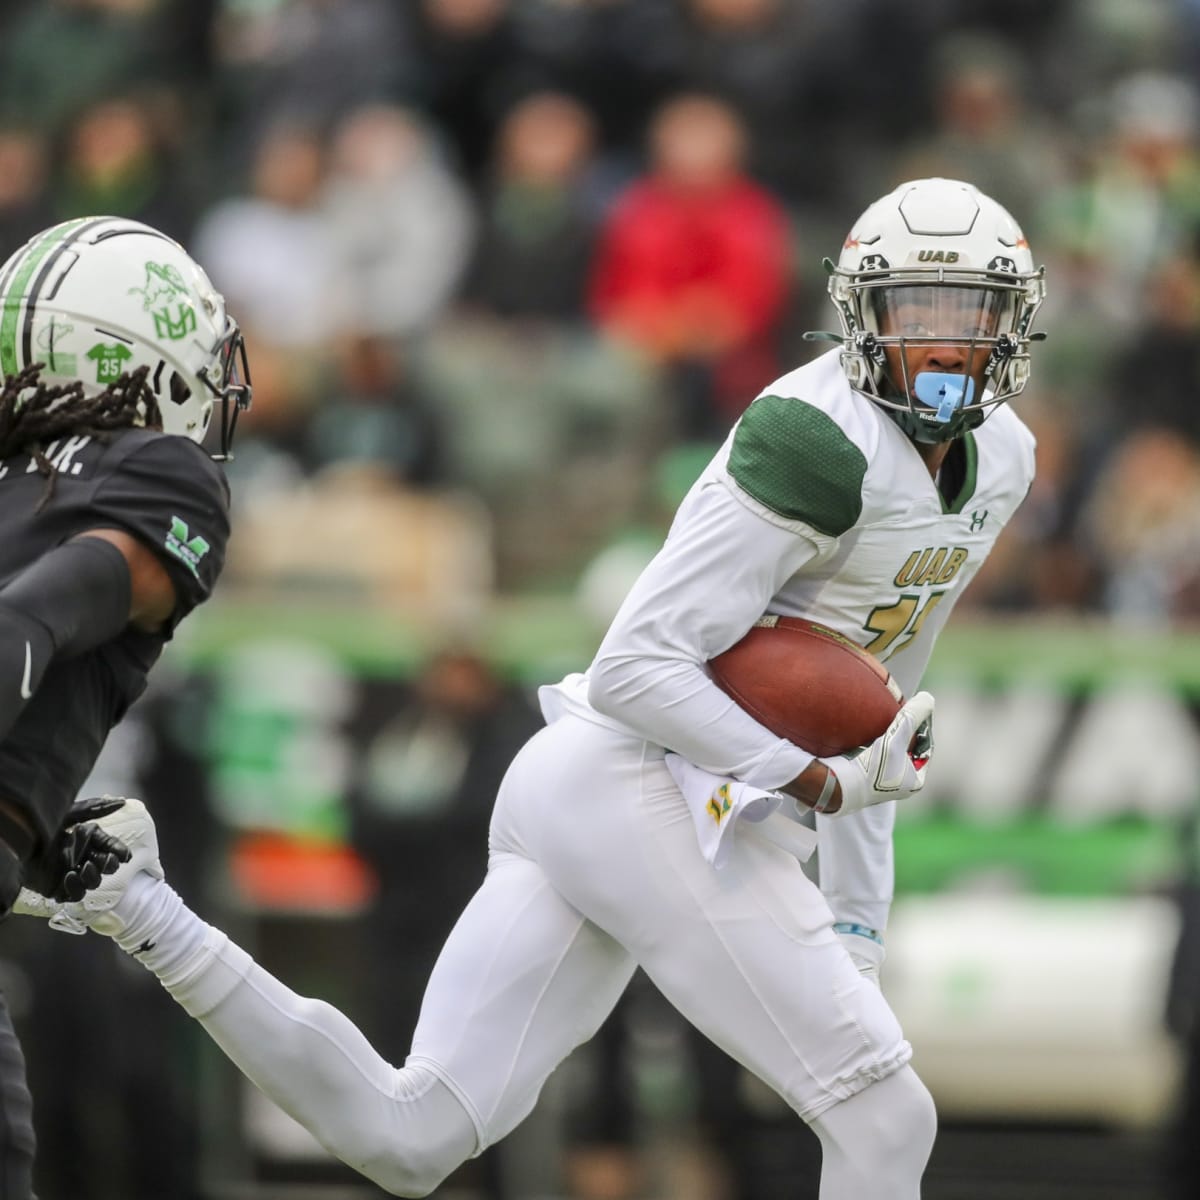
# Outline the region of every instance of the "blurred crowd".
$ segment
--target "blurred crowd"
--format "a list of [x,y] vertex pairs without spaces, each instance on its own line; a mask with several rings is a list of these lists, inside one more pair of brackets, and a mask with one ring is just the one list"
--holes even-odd
[[[1200,8],[1196,0],[837,0],[6,0],[0,18],[0,244],[6,253],[49,222],[103,210],[147,221],[182,239],[206,268],[248,333],[256,394],[231,471],[243,526],[232,551],[231,575],[249,579],[269,560],[281,578],[382,574],[384,595],[559,588],[617,548],[647,530],[653,541],[689,475],[764,384],[815,353],[800,334],[831,324],[821,264],[868,201],[905,178],[936,174],[972,180],[1018,216],[1051,280],[1033,383],[1018,405],[1040,438],[1040,473],[1032,496],[969,600],[979,607],[1101,612],[1144,622],[1181,622],[1200,614],[1200,427],[1192,400],[1200,381]],[[320,561],[320,533],[340,546],[336,569]],[[403,535],[442,515],[439,538]],[[291,513],[299,536],[279,535]]]
[[[819,353],[801,334],[832,324],[822,265],[865,205],[903,179],[938,174],[973,181],[1016,214],[1050,280],[1032,383],[1016,404],[1040,440],[1035,489],[964,602],[990,611],[1094,613],[1165,627],[1200,615],[1200,0],[363,0],[3,0],[0,4],[0,259],[48,223],[99,211],[145,220],[180,239],[206,268],[247,333],[256,395],[230,463],[236,527],[224,589],[281,586],[442,611],[500,594],[571,588],[600,622],[662,537],[674,506],[747,403],[779,373]],[[294,756],[315,790],[348,791],[351,841],[377,873],[380,892],[354,942],[339,923],[331,962],[360,949],[376,978],[363,1025],[384,1050],[401,1056],[429,961],[482,864],[484,825],[496,778],[538,715],[472,656],[446,653],[410,682],[371,680],[354,742],[331,754],[329,734],[344,712],[276,712],[235,680],[243,708],[217,726],[243,754],[244,794],[261,794],[259,743],[313,725],[313,754]],[[670,1045],[685,1036],[636,985],[618,1020],[605,1029],[573,1107],[571,1196],[608,1200],[645,1189],[628,1154],[631,1092],[669,1126],[670,1062],[691,1061],[692,1115],[717,1164],[736,1178],[708,1191],[745,1200],[793,1196],[814,1148],[719,1055]],[[63,1043],[68,1017],[41,999],[29,1008],[44,1168],[63,1177],[45,1195],[190,1197],[201,1149],[190,1114],[201,1102],[181,1083],[166,1095],[158,1065],[127,1078],[123,1104],[142,1123],[136,1156],[109,1128],[113,1072],[62,1073],[63,1053],[126,1055],[123,1041]],[[186,894],[201,895],[208,877],[203,759],[192,696],[146,710],[140,789],[169,797],[168,867]],[[197,1073],[177,1016],[129,994],[149,979],[114,981],[76,946],[29,939],[36,981],[87,969],[93,1004],[157,1028],[184,1082]],[[246,677],[277,682],[294,706],[332,704],[339,686],[314,687],[253,663]],[[309,766],[357,762],[353,787]],[[282,964],[298,972],[322,959],[307,942]],[[477,1191],[504,1195],[486,1158]],[[695,1179],[678,1194],[708,1195]]]

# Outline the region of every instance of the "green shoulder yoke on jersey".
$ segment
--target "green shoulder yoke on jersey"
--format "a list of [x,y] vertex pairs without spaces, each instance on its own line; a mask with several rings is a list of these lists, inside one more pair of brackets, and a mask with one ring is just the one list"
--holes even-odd
[[867,468],[866,456],[829,415],[800,399],[768,394],[754,401],[744,413],[737,428],[728,460],[728,471],[741,488],[760,503],[785,518],[801,521],[827,536],[839,537],[858,521],[862,508],[862,486]]

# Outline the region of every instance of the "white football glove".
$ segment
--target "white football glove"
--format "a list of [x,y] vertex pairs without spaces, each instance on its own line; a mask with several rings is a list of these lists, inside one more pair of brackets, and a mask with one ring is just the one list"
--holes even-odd
[[854,812],[885,801],[903,799],[920,790],[924,785],[927,765],[933,752],[932,723],[935,702],[932,695],[922,691],[913,696],[900,710],[886,731],[872,744],[853,756],[838,756],[820,760],[836,775],[842,791],[841,805],[836,815]]

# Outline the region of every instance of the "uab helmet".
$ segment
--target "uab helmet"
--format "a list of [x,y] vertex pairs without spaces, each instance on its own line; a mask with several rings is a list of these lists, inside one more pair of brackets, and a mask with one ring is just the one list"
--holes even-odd
[[172,239],[145,224],[118,217],[100,216],[67,221],[35,235],[0,267],[0,373],[10,377],[38,362],[44,364],[40,377],[47,383],[79,381],[86,395],[98,395],[123,374],[147,367],[146,383],[156,398],[164,432],[201,442],[207,434],[215,403],[221,403],[219,459],[227,459],[238,414],[250,406],[251,390],[242,334],[203,269]]
[[[908,436],[926,444],[947,441],[980,424],[992,408],[1022,392],[1030,376],[1030,343],[1045,336],[1030,329],[1045,294],[1044,268],[1035,269],[1028,243],[1011,214],[968,182],[933,178],[904,183],[869,207],[852,226],[836,265],[826,259],[829,293],[840,317],[841,333],[824,335],[842,343],[842,366],[852,387],[884,408]],[[910,379],[905,350],[920,345],[960,348],[964,364],[978,363],[986,353],[982,395],[974,395],[974,381],[962,373],[922,372]]]

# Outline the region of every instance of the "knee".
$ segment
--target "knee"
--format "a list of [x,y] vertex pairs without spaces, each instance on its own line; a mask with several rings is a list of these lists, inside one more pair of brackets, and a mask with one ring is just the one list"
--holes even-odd
[[911,1067],[907,1067],[870,1086],[840,1107],[847,1116],[853,1115],[858,1134],[866,1139],[880,1155],[925,1158],[932,1149],[937,1130],[936,1108],[931,1094]]
[[427,1141],[393,1139],[360,1148],[357,1154],[343,1156],[350,1165],[389,1194],[415,1200],[430,1195],[466,1157],[434,1136]]
[[400,1160],[394,1152],[379,1156],[362,1164],[359,1169],[363,1174],[381,1186],[389,1194],[414,1200],[429,1196],[443,1181],[458,1164],[443,1164],[419,1153],[415,1153],[409,1148]]
[[888,1125],[877,1129],[877,1136],[891,1139],[894,1147],[927,1157],[933,1146],[937,1131],[937,1113],[932,1095],[913,1070],[906,1068],[888,1080],[892,1092],[893,1118]]
[[910,1067],[905,1067],[835,1106],[816,1120],[813,1127],[822,1141],[824,1157],[823,1186],[827,1177],[839,1183],[829,1191],[830,1196],[883,1197],[893,1200],[919,1197],[919,1182],[933,1147],[937,1126],[936,1111],[931,1094]]
[[478,1150],[478,1134],[465,1108],[446,1086],[425,1068],[409,1066],[397,1071],[396,1092],[388,1123],[374,1127],[369,1140],[360,1144],[354,1157],[346,1160],[390,1194],[417,1200],[432,1193],[454,1169]]

